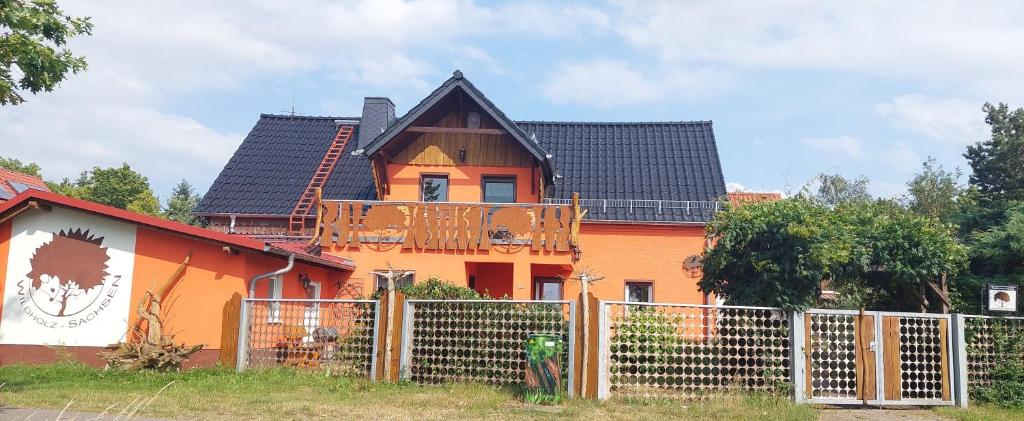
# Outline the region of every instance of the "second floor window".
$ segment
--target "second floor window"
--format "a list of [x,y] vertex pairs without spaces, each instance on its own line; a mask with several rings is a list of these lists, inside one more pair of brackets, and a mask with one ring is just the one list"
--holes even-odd
[[447,175],[421,175],[421,200],[425,202],[448,202],[448,182],[449,180]]
[[516,188],[515,177],[484,177],[483,182],[483,196],[482,201],[488,203],[514,203],[516,200],[515,192]]

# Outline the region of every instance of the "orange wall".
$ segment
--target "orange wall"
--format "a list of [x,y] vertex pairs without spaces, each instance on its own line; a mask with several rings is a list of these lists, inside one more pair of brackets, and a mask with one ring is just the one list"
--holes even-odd
[[516,176],[516,202],[533,203],[539,203],[539,196],[536,186],[538,182],[532,175],[534,169],[527,167],[448,166],[409,165],[403,164],[387,164],[388,178],[390,182],[390,193],[384,200],[415,201],[420,200],[420,174],[447,174],[449,178],[449,194],[448,201],[455,202],[482,202],[482,177],[487,176]]
[[[653,281],[655,301],[698,304],[706,302],[696,285],[698,278],[682,267],[686,256],[702,253],[704,245],[704,226],[671,226],[624,224],[584,223],[580,236],[582,257],[576,268],[586,268],[605,279],[594,285],[593,291],[602,300],[624,300],[624,284],[628,280]],[[403,250],[400,244],[387,244],[380,247],[373,244],[364,244],[359,248],[337,247],[323,251],[352,259],[358,267],[352,279],[362,285],[365,290],[372,293],[373,283],[369,272],[387,268],[389,263],[396,269],[416,271],[416,280],[421,281],[435,276],[458,285],[468,286],[467,272],[479,271],[482,265],[472,263],[512,263],[512,283],[506,283],[506,288],[511,288],[511,297],[517,299],[531,299],[534,276],[566,277],[572,270],[571,255],[567,252],[532,252],[528,247],[513,253],[504,253],[497,247],[489,251],[421,251]],[[575,297],[581,291],[578,282],[570,281],[563,286],[563,297]],[[479,290],[482,278],[477,276]]]
[[[10,242],[13,222],[10,220],[0,224],[0,298],[3,297],[6,282],[7,270],[7,261],[9,256]],[[0,299],[0,314],[2,314],[4,305],[3,300]]]

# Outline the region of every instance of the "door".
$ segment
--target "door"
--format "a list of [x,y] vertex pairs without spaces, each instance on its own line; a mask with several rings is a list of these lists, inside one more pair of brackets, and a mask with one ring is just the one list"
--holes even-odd
[[949,357],[949,315],[850,311],[846,310],[815,310],[805,312],[805,388],[807,400],[813,403],[833,404],[910,405],[952,405]]

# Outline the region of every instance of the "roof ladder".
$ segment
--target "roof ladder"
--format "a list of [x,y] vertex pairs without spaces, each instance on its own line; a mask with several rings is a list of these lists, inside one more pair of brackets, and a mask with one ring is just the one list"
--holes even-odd
[[292,211],[289,218],[289,235],[302,235],[306,227],[306,220],[313,209],[315,202],[317,189],[322,188],[331,175],[347,144],[353,136],[355,127],[351,125],[341,125],[334,139]]

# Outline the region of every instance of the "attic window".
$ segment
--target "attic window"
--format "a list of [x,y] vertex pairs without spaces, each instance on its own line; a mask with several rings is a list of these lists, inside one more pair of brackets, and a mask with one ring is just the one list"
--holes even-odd
[[30,186],[20,182],[14,181],[9,181],[7,182],[16,193],[21,193],[29,189],[30,188],[34,188],[34,186]]
[[477,112],[467,112],[467,128],[475,129],[480,128],[480,114]]

